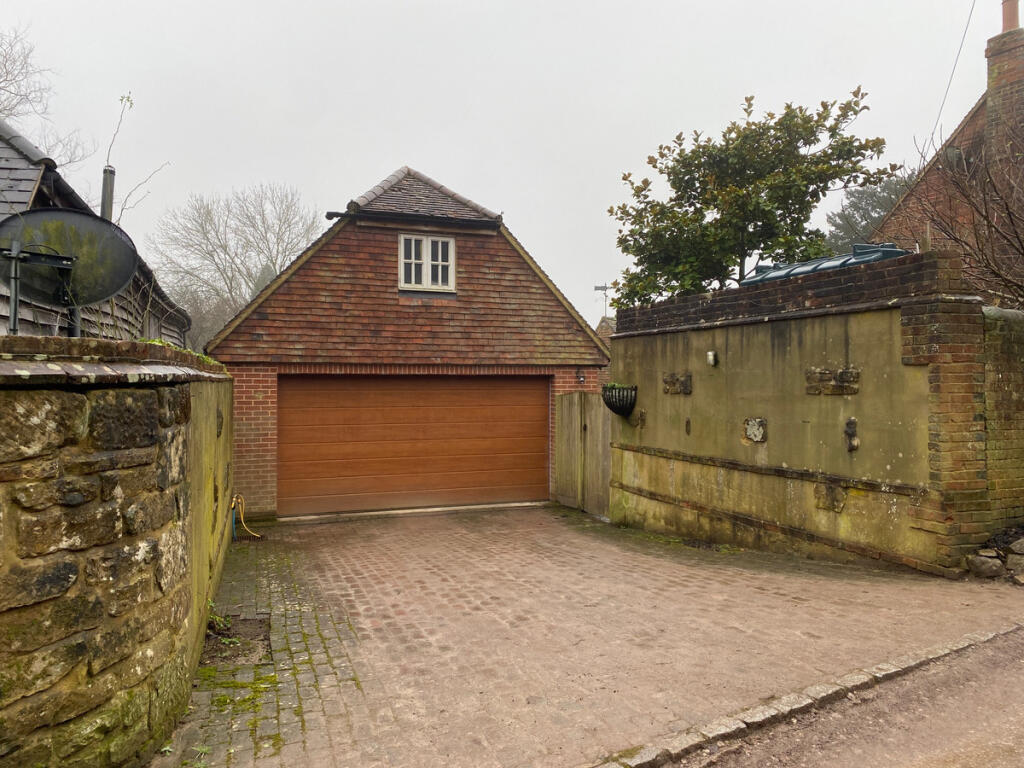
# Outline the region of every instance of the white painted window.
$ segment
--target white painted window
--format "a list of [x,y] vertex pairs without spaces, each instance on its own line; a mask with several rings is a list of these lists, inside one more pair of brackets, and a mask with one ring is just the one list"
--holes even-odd
[[413,235],[401,235],[399,239],[399,288],[434,291],[455,291],[455,239]]

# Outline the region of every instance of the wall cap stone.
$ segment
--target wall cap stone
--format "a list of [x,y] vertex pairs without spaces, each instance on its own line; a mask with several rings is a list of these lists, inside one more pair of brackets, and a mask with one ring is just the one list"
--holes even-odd
[[219,381],[231,379],[225,367],[219,363],[185,350],[169,346],[135,341],[29,336],[0,336],[0,387],[17,388],[48,386],[132,386],[150,383],[174,383],[190,381]]

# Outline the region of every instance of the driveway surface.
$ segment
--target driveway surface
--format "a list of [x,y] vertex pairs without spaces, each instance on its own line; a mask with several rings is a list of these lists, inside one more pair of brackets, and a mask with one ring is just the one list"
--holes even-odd
[[220,614],[270,618],[272,660],[255,666],[200,668],[191,714],[158,766],[327,766],[576,768],[777,696],[979,631],[1005,628],[1024,618],[1024,591],[1003,583],[954,582],[901,570],[832,564],[746,551],[698,549],[642,532],[619,529],[562,508],[514,508],[496,511],[343,520],[325,525],[276,525],[263,543],[231,545],[217,602]]

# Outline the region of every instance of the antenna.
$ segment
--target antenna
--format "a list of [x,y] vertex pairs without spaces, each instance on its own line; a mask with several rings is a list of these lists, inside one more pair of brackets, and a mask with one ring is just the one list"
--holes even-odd
[[603,285],[598,285],[594,286],[594,290],[603,292],[604,306],[602,317],[607,316],[608,292],[612,287],[609,285],[605,284]]
[[100,217],[73,209],[56,208],[32,210],[10,216],[0,222],[0,256],[9,261],[9,269],[3,277],[11,287],[9,329],[11,335],[18,335],[18,304],[22,297],[39,304],[72,308],[96,303],[117,294],[129,283],[137,268],[139,256],[129,236],[116,225]]

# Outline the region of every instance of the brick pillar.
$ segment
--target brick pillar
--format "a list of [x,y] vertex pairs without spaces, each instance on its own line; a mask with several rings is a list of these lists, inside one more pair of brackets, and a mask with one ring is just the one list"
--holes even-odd
[[234,378],[234,445],[233,452],[235,491],[242,493],[245,498],[247,515],[262,516],[273,515],[276,510],[277,476],[277,367],[260,365],[228,364],[228,370]]
[[988,84],[986,98],[986,153],[991,157],[999,157],[1005,149],[1007,127],[1014,127],[1019,134],[1022,113],[1024,113],[1024,29],[1014,28],[989,40],[986,55],[988,62]]
[[[937,530],[938,565],[959,568],[963,557],[989,538],[993,513],[990,507],[986,463],[985,327],[981,299],[960,295],[935,296],[920,303],[902,307],[903,363],[907,365],[928,365],[929,415],[928,444],[930,490],[938,494],[941,506],[936,515],[945,525]],[[960,258],[951,254],[939,254],[926,257],[936,260],[936,281],[942,290],[963,290]]]

